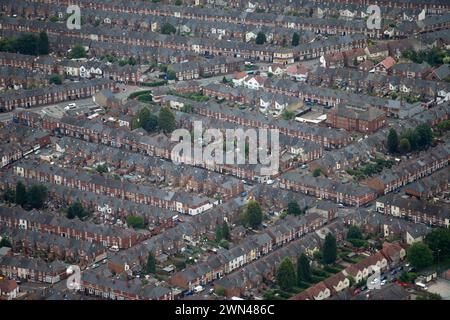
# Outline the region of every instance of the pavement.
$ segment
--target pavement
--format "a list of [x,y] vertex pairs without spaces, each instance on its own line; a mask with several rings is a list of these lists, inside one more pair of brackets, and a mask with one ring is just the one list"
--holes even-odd
[[433,293],[439,294],[442,298],[444,300],[450,300],[450,281],[442,278],[438,278],[434,283],[428,284],[427,283],[428,288],[428,292]]
[[82,109],[82,108],[95,106],[94,101],[93,103],[92,98],[86,98],[88,99],[83,99],[74,101],[70,101],[62,102],[57,104],[45,106],[40,109],[41,110],[34,108],[31,110],[36,111],[40,111],[40,113],[48,115],[57,118],[61,118],[66,112],[65,107],[70,103],[75,103],[76,105],[72,110]]

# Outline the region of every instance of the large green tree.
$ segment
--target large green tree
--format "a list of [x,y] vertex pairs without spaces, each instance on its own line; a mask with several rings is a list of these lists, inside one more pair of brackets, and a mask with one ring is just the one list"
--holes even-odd
[[427,245],[423,243],[419,242],[415,243],[408,249],[407,256],[408,261],[410,262],[412,266],[418,269],[422,269],[427,267],[431,265],[433,261],[433,257],[431,249]]
[[167,107],[162,107],[159,113],[158,124],[158,125],[161,130],[166,133],[171,133],[176,128],[176,124],[175,117],[171,110]]
[[147,258],[147,262],[145,268],[145,272],[149,274],[155,274],[156,272],[156,259],[153,253],[154,252],[149,252],[149,254]]
[[281,289],[286,290],[287,290],[295,286],[296,282],[296,278],[295,269],[293,264],[291,260],[287,257],[281,262],[281,263],[278,268],[276,274],[276,279],[277,283]]
[[45,31],[41,31],[39,35],[38,44],[38,53],[41,55],[45,55],[49,54],[50,50],[49,41],[47,33]]
[[49,79],[50,84],[54,84],[58,85],[62,84],[62,79],[60,75],[56,74],[52,74]]
[[425,124],[419,124],[415,129],[415,131],[417,135],[417,142],[418,148],[423,149],[427,148],[431,143],[433,139],[433,134],[431,129],[429,125]]
[[176,29],[172,24],[168,23],[164,23],[161,28],[161,33],[167,35],[176,33]]
[[27,193],[27,205],[31,207],[32,208],[39,209],[43,208],[44,204],[47,199],[48,193],[46,186],[39,184],[35,184],[30,187]]
[[7,188],[4,193],[3,195],[3,199],[5,202],[14,203],[16,202],[16,196],[15,189],[13,188]]
[[72,219],[73,219],[76,217],[78,217],[80,219],[84,219],[89,214],[87,210],[86,211],[82,204],[78,199],[76,202],[72,203],[69,207],[67,211],[67,218]]
[[142,128],[148,132],[155,132],[158,128],[158,117],[155,115],[150,113],[150,110],[147,108],[149,107],[145,107],[140,110],[138,118],[140,124]]
[[222,233],[222,229],[220,225],[217,225],[215,231],[215,238],[216,242],[220,242],[222,239],[223,238]]
[[322,249],[322,255],[323,253],[322,262],[325,264],[331,264],[335,263],[337,256],[337,251],[336,238],[330,233],[329,232],[325,238],[325,240]]
[[291,201],[288,203],[288,207],[287,212],[288,214],[297,216],[301,214],[301,210],[299,204],[295,201]]
[[26,187],[22,181],[18,181],[20,182],[17,182],[15,192],[15,203],[22,206],[25,206],[27,202],[27,191]]
[[310,262],[307,256],[303,253],[302,253],[298,259],[297,262],[297,278],[298,282],[304,281],[305,282],[310,282],[312,277],[311,267],[310,266]]
[[314,169],[313,173],[313,177],[317,177],[320,176],[322,171],[321,168],[318,168]]
[[167,80],[176,80],[176,72],[174,70],[170,69],[168,69],[167,72]]
[[361,239],[363,238],[361,230],[358,226],[353,226],[353,225],[349,227],[347,234],[347,239]]
[[258,202],[252,200],[248,202],[246,210],[244,216],[244,220],[246,224],[247,225],[254,229],[256,229],[262,223],[263,215],[262,210]]
[[444,259],[450,257],[450,229],[446,228],[436,228],[425,237],[425,242],[433,252],[435,258],[437,259],[439,253],[439,259]]
[[38,55],[39,53],[39,40],[37,36],[33,34],[24,34],[15,39],[13,46],[15,52],[23,54],[32,55]]
[[387,139],[387,147],[389,152],[391,153],[395,153],[397,150],[398,145],[399,141],[398,135],[395,129],[391,128],[389,131]]
[[409,129],[402,133],[401,137],[402,139],[406,139],[408,140],[410,144],[411,150],[416,150],[418,147],[418,139],[417,132],[414,130]]
[[405,138],[401,138],[401,139],[398,146],[398,151],[403,154],[404,154],[408,153],[411,149],[411,144],[409,140]]
[[133,215],[131,215],[127,217],[127,224],[128,226],[136,229],[140,229],[144,227],[144,218],[141,216]]
[[222,234],[222,238],[226,240],[230,240],[230,233],[228,224],[225,220],[222,224],[221,232]]
[[85,58],[87,54],[85,49],[84,46],[83,46],[79,44],[75,44],[71,49],[68,56],[69,59],[76,59]]
[[292,46],[298,46],[300,41],[300,37],[298,33],[296,32],[295,31],[292,37]]
[[265,34],[262,32],[258,32],[257,36],[256,37],[255,43],[261,45],[265,43],[266,43],[267,39]]

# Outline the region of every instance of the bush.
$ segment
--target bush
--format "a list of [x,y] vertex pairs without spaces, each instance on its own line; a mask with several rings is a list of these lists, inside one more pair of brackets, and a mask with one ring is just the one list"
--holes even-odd
[[135,229],[142,229],[144,226],[144,221],[143,217],[139,216],[134,216],[132,215],[127,217],[127,225]]
[[151,94],[151,90],[141,90],[143,91],[138,91],[130,94],[128,97],[129,100],[133,99],[141,95],[150,94]]
[[155,87],[162,86],[168,83],[167,82],[166,80],[160,80],[162,81],[150,82],[141,83],[142,86],[151,87]]
[[225,296],[226,293],[225,288],[220,286],[216,285],[214,289],[215,294],[219,296]]
[[317,177],[321,175],[321,169],[319,168],[315,168],[317,169],[314,169],[313,173],[313,177]]

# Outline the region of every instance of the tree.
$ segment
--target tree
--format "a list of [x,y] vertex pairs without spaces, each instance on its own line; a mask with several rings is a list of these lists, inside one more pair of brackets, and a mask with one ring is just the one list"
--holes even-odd
[[279,287],[284,290],[287,290],[293,287],[296,283],[296,276],[294,266],[292,262],[289,258],[286,257],[281,263],[278,268],[276,274],[276,280]]
[[156,272],[156,260],[154,255],[153,252],[149,252],[149,254],[147,258],[147,262],[145,268],[145,272],[149,274],[155,274]]
[[417,135],[417,144],[419,148],[424,149],[428,147],[431,143],[433,139],[433,134],[431,129],[429,125],[425,124],[419,124],[415,129],[415,131]]
[[140,110],[138,117],[139,121],[141,127],[148,132],[153,132],[157,130],[158,126],[158,118],[157,116],[150,113],[150,110],[146,107],[145,107]]
[[215,238],[216,242],[220,242],[221,241],[223,236],[222,235],[222,230],[221,226],[217,225],[215,231]]
[[428,292],[421,292],[417,295],[416,300],[442,300],[442,296],[440,294]]
[[7,247],[12,248],[12,244],[10,240],[8,239],[10,238],[4,237],[0,240],[0,248],[5,247]]
[[75,44],[71,49],[68,56],[69,59],[76,59],[85,58],[86,56],[86,52],[85,47],[80,44]]
[[248,202],[245,214],[244,213],[244,218],[246,225],[250,226],[251,228],[256,229],[262,222],[263,214],[260,206],[258,202],[252,200]]
[[167,72],[167,80],[175,80],[176,78],[176,72],[174,70],[170,69]]
[[13,51],[21,54],[34,55],[38,55],[39,53],[39,46],[38,44],[39,40],[37,36],[33,34],[23,34],[16,39],[12,41],[12,43]]
[[337,255],[337,251],[336,240],[334,236],[330,233],[329,232],[325,238],[325,240],[322,249],[322,253],[323,257],[322,258],[322,262],[325,264],[332,264],[336,261]]
[[142,216],[131,215],[127,217],[127,225],[135,229],[140,229],[144,227],[144,220]]
[[131,124],[131,130],[134,130],[141,127],[140,122],[139,124],[139,119],[137,118],[133,118]]
[[395,129],[391,128],[389,131],[388,137],[387,140],[387,146],[388,150],[390,153],[394,153],[397,151],[398,143],[398,135]]
[[288,214],[297,216],[301,214],[301,210],[300,207],[296,201],[290,201],[288,204],[287,212]]
[[160,110],[159,115],[158,121],[158,125],[161,130],[166,133],[171,133],[176,127],[175,117],[171,110],[167,107],[165,107]]
[[50,84],[54,84],[58,85],[62,84],[62,80],[60,75],[56,74],[52,74],[49,79]]
[[27,193],[27,205],[31,207],[31,208],[40,209],[43,207],[48,195],[48,192],[46,186],[39,184],[35,184],[30,187]]
[[76,202],[72,203],[69,207],[67,211],[67,218],[72,219],[73,219],[76,217],[77,217],[81,220],[88,216],[88,211],[86,210],[85,209],[82,204],[78,199]]
[[309,260],[307,256],[303,253],[302,253],[298,259],[297,262],[297,280],[300,284],[301,281],[307,282],[310,282],[312,277],[311,269]]
[[362,233],[359,227],[357,226],[350,226],[347,233],[347,239],[361,239],[363,238]]
[[3,199],[5,202],[14,203],[16,200],[16,193],[15,189],[11,188],[7,188],[4,193],[3,195]]
[[317,168],[315,169],[314,169],[313,173],[313,177],[317,177],[321,175],[321,168]]
[[266,43],[267,39],[266,40],[266,35],[262,32],[258,32],[255,42],[256,44],[261,45],[265,43]]
[[191,113],[193,112],[193,108],[191,104],[186,104],[179,110],[186,113]]
[[1,39],[0,42],[0,51],[3,52],[15,52],[14,49],[14,40],[4,37],[6,38]]
[[398,151],[403,154],[404,154],[408,153],[411,149],[411,145],[408,139],[404,138],[402,138],[399,143],[398,147]]
[[418,269],[422,269],[427,267],[431,265],[433,261],[432,251],[431,250],[427,245],[423,243],[418,242],[411,245],[412,246],[408,249],[407,258],[409,262],[410,262],[412,266]]
[[407,129],[404,133],[403,132],[401,136],[402,140],[404,138],[408,140],[409,141],[411,150],[416,150],[418,147],[418,136],[416,130]]
[[425,238],[425,242],[433,252],[436,259],[439,253],[439,259],[445,259],[450,257],[450,229],[446,228],[438,228],[429,233]]
[[144,122],[141,123],[142,128],[148,132],[154,132],[158,130],[158,118],[156,115],[152,114],[151,114],[148,119]]
[[292,37],[292,46],[298,46],[300,41],[300,38],[298,33],[296,32],[295,31]]
[[15,192],[15,203],[23,207],[27,202],[27,193],[26,186],[22,183],[24,182],[19,181],[18,183],[17,181]]
[[219,244],[219,246],[228,250],[229,248],[229,242],[227,240],[223,239],[222,239]]
[[182,0],[175,0],[175,5],[179,6],[183,4]]
[[172,25],[169,23],[164,23],[161,28],[161,33],[164,34],[168,35],[176,33],[176,28]]
[[400,274],[399,278],[399,281],[406,283],[414,283],[414,280],[417,278],[417,274],[415,273],[411,273],[404,271]]
[[41,55],[46,55],[50,53],[49,41],[47,33],[45,31],[41,31],[39,35],[38,42],[38,53]]
[[218,285],[214,285],[214,291],[217,296],[225,296],[226,292],[224,287]]
[[230,233],[228,224],[225,220],[222,224],[221,232],[222,234],[222,238],[226,240],[230,240]]
[[99,173],[104,174],[102,173],[107,173],[109,170],[107,165],[105,164],[99,164],[98,166],[97,164],[96,171]]
[[284,120],[289,120],[294,119],[296,114],[292,111],[286,109],[282,112],[282,116]]

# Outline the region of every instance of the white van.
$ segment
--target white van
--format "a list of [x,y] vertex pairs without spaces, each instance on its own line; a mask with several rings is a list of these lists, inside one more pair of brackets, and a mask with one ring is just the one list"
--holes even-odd
[[418,282],[415,284],[424,290],[428,290],[428,287],[424,284],[422,282]]
[[200,286],[196,286],[194,289],[194,292],[197,293],[199,293],[203,291],[204,290],[203,286],[199,285]]

